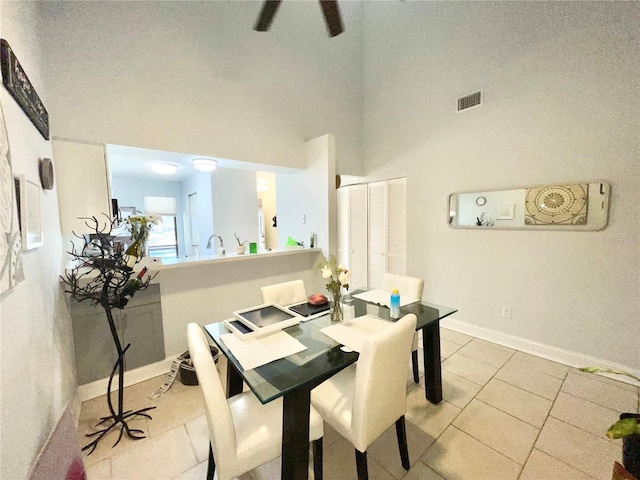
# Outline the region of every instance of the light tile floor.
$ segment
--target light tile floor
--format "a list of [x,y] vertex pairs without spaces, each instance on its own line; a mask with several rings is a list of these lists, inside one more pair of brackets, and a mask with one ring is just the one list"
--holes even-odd
[[[621,412],[638,412],[639,388],[604,377],[583,373],[571,367],[442,328],[443,389],[444,400],[438,405],[429,404],[424,398],[424,379],[415,385],[407,369],[407,434],[412,468],[407,473],[401,466],[393,426],[368,449],[370,479],[375,480],[517,480],[579,480],[610,480],[613,462],[621,459],[621,442],[606,439],[604,433]],[[93,454],[84,458],[89,480],[205,479],[207,466],[208,435],[200,388],[181,385],[178,379],[165,395],[155,400],[147,398],[163,381],[162,376],[125,388],[125,405],[128,409],[156,406],[150,413],[154,419],[132,422],[147,433],[147,438],[135,442],[125,438],[114,448],[110,447],[117,438],[114,433],[101,442]],[[326,480],[347,480],[356,478],[353,447],[325,424],[324,453],[324,472]],[[105,396],[83,403],[77,436],[81,445],[87,444],[84,436],[107,410]],[[279,459],[242,476],[240,480],[277,480],[280,475]],[[224,375],[226,366],[223,359],[218,365]]]

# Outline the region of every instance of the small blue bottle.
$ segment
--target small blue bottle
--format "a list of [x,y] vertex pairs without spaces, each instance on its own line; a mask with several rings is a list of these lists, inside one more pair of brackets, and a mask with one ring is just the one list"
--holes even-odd
[[393,289],[390,298],[390,317],[396,319],[400,317],[400,295],[398,289]]

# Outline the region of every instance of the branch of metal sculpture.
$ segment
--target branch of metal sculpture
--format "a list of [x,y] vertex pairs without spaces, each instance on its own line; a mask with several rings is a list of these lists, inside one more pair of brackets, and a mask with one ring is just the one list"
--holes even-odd
[[[96,427],[101,426],[98,431],[85,435],[94,439],[81,450],[89,450],[88,454],[92,454],[100,440],[113,430],[119,427],[121,432],[113,446],[120,442],[125,432],[129,438],[136,440],[145,437],[142,430],[129,428],[128,420],[137,415],[152,419],[146,412],[156,407],[149,407],[133,411],[125,411],[123,407],[124,367],[124,355],[131,345],[122,346],[115,324],[113,314],[114,309],[123,309],[135,292],[147,289],[154,276],[147,275],[146,266],[134,277],[134,270],[126,264],[131,264],[129,256],[120,249],[114,249],[112,243],[112,234],[117,225],[117,220],[105,215],[107,220],[102,224],[96,217],[84,218],[86,225],[95,232],[98,244],[91,242],[83,236],[73,234],[84,242],[81,252],[73,244],[69,254],[76,265],[59,278],[68,287],[64,290],[78,302],[89,301],[92,306],[104,308],[118,356],[109,378],[107,390],[107,402],[110,415],[101,418]],[[114,376],[118,371],[118,406],[114,408],[111,390]]]

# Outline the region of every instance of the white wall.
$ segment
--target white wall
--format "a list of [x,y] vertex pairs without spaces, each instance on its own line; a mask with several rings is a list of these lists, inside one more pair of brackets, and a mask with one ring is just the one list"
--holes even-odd
[[[368,179],[408,176],[408,274],[425,277],[425,299],[459,308],[456,320],[639,369],[638,341],[640,337],[639,196],[640,66],[638,60],[640,4],[631,2],[370,2],[365,5],[364,50],[364,122],[365,168]],[[609,227],[599,232],[517,231],[448,228],[446,221],[448,193],[565,182],[598,178],[612,183]],[[456,114],[456,98],[483,89],[484,106]],[[503,305],[512,308],[512,320],[500,317]]]
[[[184,221],[183,226],[185,234],[186,254],[188,256],[215,254],[215,249],[212,242],[212,248],[210,251],[206,249],[207,242],[209,237],[213,232],[213,206],[211,198],[211,172],[200,172],[192,175],[182,182],[183,208],[183,217]],[[198,252],[193,251],[190,228],[189,195],[197,193],[197,220],[199,227]]]
[[216,169],[211,176],[211,190],[213,209],[213,229],[212,233],[219,235],[224,239],[226,249],[230,253],[235,253],[235,248],[238,244],[234,235],[236,232],[241,242],[247,242],[245,246],[248,254],[250,242],[258,243],[258,213],[256,183],[256,172],[250,170],[230,169]]
[[181,182],[169,181],[147,180],[135,178],[112,177],[111,182],[112,198],[118,199],[119,207],[135,206],[138,211],[144,211],[144,196],[164,196],[176,198],[176,209],[177,213],[176,218],[177,228],[178,256],[184,256],[186,251],[186,245],[184,237],[183,201],[184,201]]
[[328,38],[319,4],[315,1],[289,2],[282,5],[269,32],[256,32],[252,30],[261,8],[261,2],[115,2],[107,1],[85,2],[49,1],[38,5],[47,19],[41,33],[46,48],[47,68],[57,92],[48,103],[55,135],[72,139],[132,146],[300,168],[304,163],[304,142],[328,132],[335,132],[341,173],[361,174],[362,55],[361,30],[362,5],[358,2],[340,3],[346,32],[334,38]]
[[260,287],[292,280],[303,279],[308,294],[326,291],[320,272],[314,267],[320,254],[319,250],[306,250],[281,253],[267,253],[259,255],[245,255],[240,258],[221,260],[208,264],[183,268],[178,267],[160,270],[156,280],[160,282],[162,297],[162,309],[165,344],[165,353],[167,357],[181,353],[187,350],[186,329],[189,322],[196,322],[203,325],[224,320],[231,317],[234,310],[238,310],[262,303]]
[[337,256],[337,218],[335,176],[335,143],[332,135],[325,135],[306,143],[307,168],[291,174],[276,174],[278,247],[283,248],[289,236],[299,242],[304,242],[305,249],[309,247],[311,231],[316,235],[316,248],[322,248],[327,256],[330,252]]
[[[76,387],[73,342],[70,317],[57,278],[62,271],[65,262],[60,230],[57,194],[55,185],[53,190],[41,191],[41,213],[44,246],[23,253],[25,280],[0,296],[0,415],[1,419],[0,440],[0,478],[13,479],[26,478],[28,470],[51,431],[74,396]],[[29,2],[1,2],[0,7],[0,35],[8,41],[45,106],[49,105],[52,86],[46,76],[38,33],[38,20],[35,3]],[[28,180],[39,183],[38,158],[52,157],[51,143],[43,138],[5,88],[0,88],[0,96],[8,134],[13,174],[24,174]]]
[[278,240],[277,227],[273,227],[273,218],[276,214],[276,201],[277,197],[276,186],[276,174],[269,172],[257,172],[257,181],[262,183],[266,190],[258,193],[258,197],[262,202],[262,208],[264,220],[265,248],[270,249],[277,248]]

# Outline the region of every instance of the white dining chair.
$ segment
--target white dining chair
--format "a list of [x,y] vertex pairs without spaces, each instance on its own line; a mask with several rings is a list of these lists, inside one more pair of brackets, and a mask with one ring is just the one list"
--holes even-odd
[[[210,439],[209,458],[207,480],[212,480],[217,467],[218,480],[230,480],[280,456],[282,448],[282,397],[263,405],[252,392],[248,391],[226,399],[218,371],[210,352],[209,344],[201,327],[195,323],[189,323],[187,332],[189,352],[195,368],[198,381],[204,395],[206,416]],[[322,451],[323,421],[317,412],[311,406],[310,417],[310,440],[313,448],[314,478],[322,479]]]
[[[382,290],[390,292],[394,289],[398,289],[401,296],[403,295],[420,300],[422,299],[424,284],[424,280],[420,278],[390,273],[386,272],[383,277],[383,281]],[[418,356],[418,351],[419,339],[417,331],[414,335],[411,353],[411,357],[413,377],[415,383],[419,383]]]
[[283,306],[287,306],[303,302],[307,300],[307,296],[304,281],[300,279],[297,280],[261,287],[262,299],[263,303],[274,303]]
[[417,317],[410,313],[383,330],[372,335],[364,341],[357,363],[341,371],[311,391],[311,402],[322,418],[355,447],[356,464],[359,480],[368,480],[366,451],[369,446],[395,422],[402,466],[409,471],[410,465],[406,437],[405,416],[406,406],[406,357],[410,350],[412,337],[415,332]]

